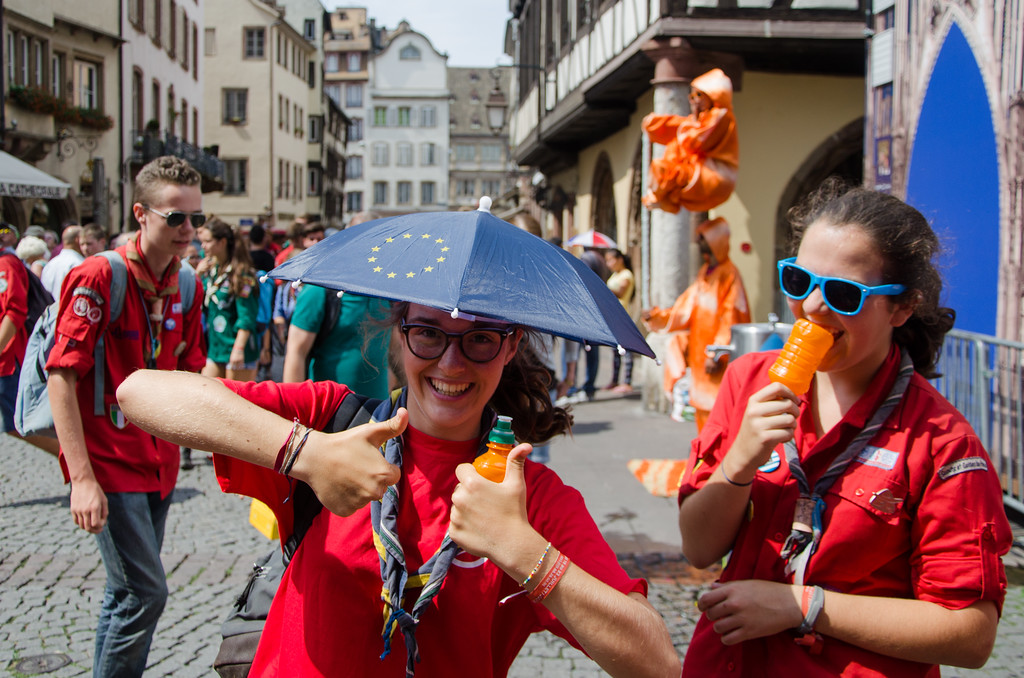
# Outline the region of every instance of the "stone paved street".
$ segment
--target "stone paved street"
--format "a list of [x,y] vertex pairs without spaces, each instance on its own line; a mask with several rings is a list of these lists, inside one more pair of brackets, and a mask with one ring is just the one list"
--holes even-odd
[[[90,674],[95,621],[105,578],[93,537],[72,526],[67,492],[54,459],[6,436],[0,436],[0,615],[0,675],[29,675],[50,668],[64,656],[70,663],[45,674],[60,678]],[[680,557],[672,500],[649,496],[624,467],[631,457],[680,457],[694,431],[692,424],[676,424],[665,416],[642,411],[638,397],[607,399],[604,395],[597,401],[576,406],[575,438],[556,442],[552,449],[553,467],[584,494],[592,514],[630,572],[650,579],[652,603],[665,617],[678,651],[684,653],[696,619],[693,598],[715,575],[693,571]],[[182,474],[170,514],[163,552],[171,596],[157,631],[146,676],[214,676],[210,668],[219,640],[219,624],[233,597],[240,591],[254,556],[266,550],[268,541],[247,524],[248,501],[218,491],[205,455],[196,455],[205,462]],[[1024,678],[1024,561],[1018,548],[1013,555],[1012,583],[1000,627],[995,653],[984,670],[977,671],[944,669],[943,676]],[[605,675],[593,663],[558,639],[546,634],[534,636],[522,651],[510,674],[515,678],[584,677]]]

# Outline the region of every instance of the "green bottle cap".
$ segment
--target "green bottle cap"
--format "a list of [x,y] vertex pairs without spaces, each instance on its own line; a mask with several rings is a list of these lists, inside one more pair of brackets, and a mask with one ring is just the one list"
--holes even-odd
[[514,434],[511,429],[511,424],[512,418],[507,416],[498,416],[496,424],[492,429],[489,436],[489,442],[514,445],[515,441]]

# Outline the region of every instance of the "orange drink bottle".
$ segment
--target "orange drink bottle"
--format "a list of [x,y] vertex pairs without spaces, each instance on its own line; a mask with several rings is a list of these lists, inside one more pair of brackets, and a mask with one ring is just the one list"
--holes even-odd
[[473,465],[477,472],[489,480],[498,483],[502,482],[505,476],[507,460],[507,456],[515,445],[514,434],[511,429],[512,417],[502,416],[497,416],[497,422],[491,431],[486,445],[488,449],[474,460]]
[[785,345],[769,371],[769,380],[784,384],[798,396],[807,392],[814,374],[826,354],[833,344],[832,334],[827,330],[805,319],[801,319],[796,321]]

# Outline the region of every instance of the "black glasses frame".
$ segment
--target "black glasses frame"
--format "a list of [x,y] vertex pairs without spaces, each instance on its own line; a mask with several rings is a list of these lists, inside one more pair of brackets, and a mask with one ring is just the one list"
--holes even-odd
[[[505,340],[516,331],[514,327],[502,328],[477,327],[460,333],[449,333],[433,325],[408,323],[403,319],[400,326],[401,331],[405,338],[406,345],[414,356],[423,360],[434,360],[443,356],[448,349],[453,338],[458,340],[459,349],[467,360],[477,363],[487,363],[494,359],[500,352]],[[499,340],[493,354],[484,360],[471,357],[464,348],[463,341],[465,336],[480,332],[495,333],[499,334]],[[422,355],[415,350],[409,337],[409,331],[417,328],[429,329],[444,336],[445,340],[441,350],[434,355]]]
[[207,218],[205,214],[201,212],[195,212],[189,213],[181,211],[172,211],[165,214],[149,207],[143,204],[144,209],[164,218],[169,227],[176,228],[184,224],[186,218],[190,221],[194,228],[201,228],[205,223]]

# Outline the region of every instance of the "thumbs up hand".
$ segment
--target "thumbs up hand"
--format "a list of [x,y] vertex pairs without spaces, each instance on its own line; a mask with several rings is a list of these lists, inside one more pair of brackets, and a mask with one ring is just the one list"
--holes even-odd
[[398,482],[401,475],[400,469],[385,460],[379,448],[389,440],[403,433],[408,423],[408,411],[404,408],[400,408],[390,420],[365,424],[343,431],[329,434],[313,431],[301,453],[296,460],[290,475],[309,484],[323,505],[332,512],[340,516],[350,515],[370,502],[381,498],[388,487]]

